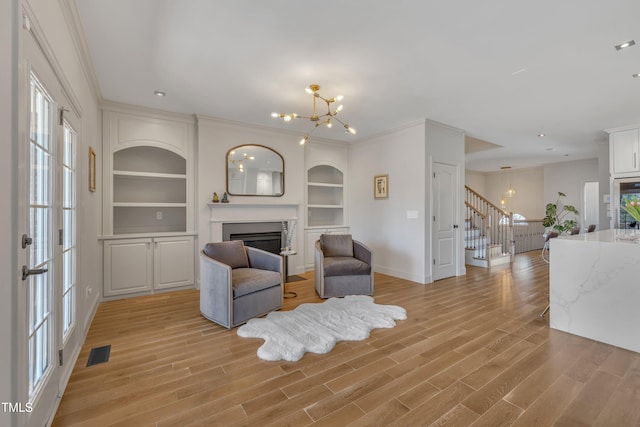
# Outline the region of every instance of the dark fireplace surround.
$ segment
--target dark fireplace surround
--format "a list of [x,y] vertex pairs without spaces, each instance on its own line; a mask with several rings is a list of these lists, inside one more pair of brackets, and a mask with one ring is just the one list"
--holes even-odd
[[222,228],[222,241],[238,240],[242,240],[246,246],[254,247],[260,249],[277,254],[279,254],[284,244],[284,238],[281,222],[249,222],[245,223],[223,223]]

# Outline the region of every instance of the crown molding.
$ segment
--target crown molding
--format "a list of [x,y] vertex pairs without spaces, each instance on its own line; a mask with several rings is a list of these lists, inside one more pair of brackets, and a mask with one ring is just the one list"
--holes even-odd
[[164,110],[130,104],[116,102],[114,101],[105,100],[100,103],[100,107],[104,110],[134,114],[147,116],[152,116],[156,118],[186,122],[190,124],[195,124],[196,120],[196,116],[190,114],[178,113]]
[[103,100],[97,76],[85,35],[75,0],[59,0],[60,8],[65,19],[76,51],[81,63],[84,74],[99,103]]
[[[219,118],[211,116],[196,114],[195,116],[198,124],[207,125],[221,125],[239,128],[251,129],[257,131],[270,133],[274,134],[291,136],[293,141],[297,143],[302,134],[301,132],[288,129],[277,128],[270,126],[259,124],[228,119]],[[311,136],[307,142],[317,142],[329,144],[336,144],[345,145],[345,142],[326,138],[322,138]]]
[[81,118],[83,114],[83,110],[82,105],[75,93],[72,86],[67,79],[63,69],[46,37],[41,25],[37,20],[36,15],[27,1],[22,3],[22,10],[23,28],[31,34],[46,59],[49,63],[53,71],[60,83],[61,89],[64,94],[69,101],[71,107],[76,115]]

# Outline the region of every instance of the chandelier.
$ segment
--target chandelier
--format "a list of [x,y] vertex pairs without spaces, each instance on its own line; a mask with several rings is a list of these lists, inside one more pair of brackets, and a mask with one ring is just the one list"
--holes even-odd
[[[344,127],[346,133],[355,134],[356,130],[336,117],[339,112],[343,109],[343,105],[339,105],[332,111],[332,103],[339,102],[344,98],[341,94],[331,98],[325,98],[318,93],[320,86],[316,84],[313,84],[304,89],[306,92],[313,96],[313,112],[311,116],[302,116],[295,113],[286,114],[274,112],[270,115],[274,118],[282,118],[285,122],[289,122],[293,119],[303,118],[315,123],[314,127],[298,142],[303,145],[317,128],[323,124],[330,128],[332,127],[332,119],[339,123]],[[318,99],[322,100],[326,105],[326,113],[318,115],[317,108]]]
[[506,189],[501,200],[502,207],[506,207],[508,201],[504,198],[513,198],[516,194],[516,190],[512,187],[511,180],[511,166],[502,166],[501,169],[503,174],[503,178]]
[[241,172],[244,172],[244,167],[243,162],[246,160],[254,160],[255,158],[254,156],[250,156],[246,153],[243,153],[243,155],[240,159],[236,159],[235,156],[236,152],[234,150],[229,153],[229,155],[228,159],[229,163],[236,165],[238,170]]

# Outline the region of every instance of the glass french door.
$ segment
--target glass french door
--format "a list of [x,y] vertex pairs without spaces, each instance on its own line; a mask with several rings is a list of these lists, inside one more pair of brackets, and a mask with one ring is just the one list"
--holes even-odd
[[76,199],[77,164],[76,153],[78,143],[77,118],[63,107],[67,102],[58,79],[30,34],[25,41],[25,56],[27,72],[24,78],[24,103],[25,118],[20,125],[26,129],[21,139],[20,162],[23,166],[20,181],[21,196],[19,225],[23,233],[20,244],[20,260],[22,272],[18,303],[23,306],[20,333],[24,340],[20,358],[24,365],[19,367],[20,401],[30,404],[31,411],[21,414],[25,418],[19,423],[26,425],[43,425],[49,418],[61,393],[61,386],[71,369],[70,363],[64,364],[65,350],[78,345],[76,335]]

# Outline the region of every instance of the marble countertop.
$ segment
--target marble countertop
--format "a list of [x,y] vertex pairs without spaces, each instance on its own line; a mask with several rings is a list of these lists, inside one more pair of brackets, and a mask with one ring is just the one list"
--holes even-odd
[[553,241],[557,239],[565,240],[591,242],[608,243],[640,244],[640,230],[620,229],[610,229],[606,230],[597,231],[590,233],[582,233],[575,235],[562,235],[555,239],[550,239],[551,247],[553,247]]

